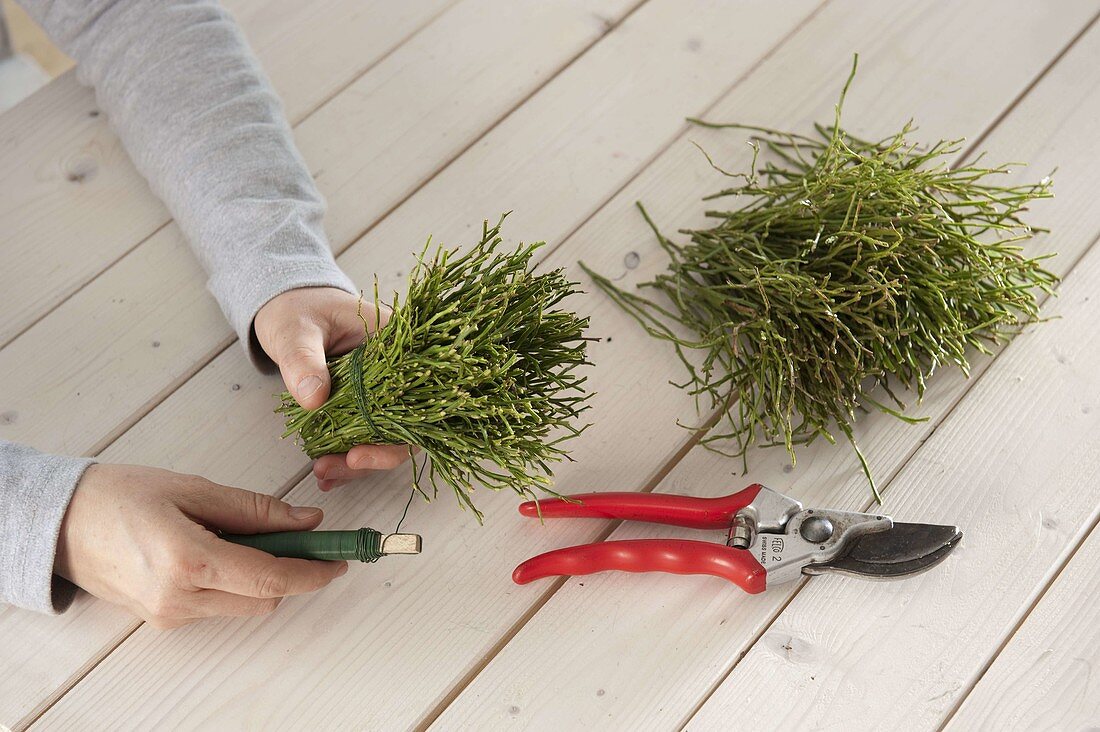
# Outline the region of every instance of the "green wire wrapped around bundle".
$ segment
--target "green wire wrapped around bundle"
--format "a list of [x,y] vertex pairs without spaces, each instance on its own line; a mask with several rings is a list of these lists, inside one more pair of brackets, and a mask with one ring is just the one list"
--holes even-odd
[[[520,245],[512,252],[499,252],[502,217],[495,227],[484,224],[481,241],[464,254],[439,247],[429,256],[431,239],[411,272],[404,302],[395,293],[391,317],[351,353],[328,362],[332,378],[331,397],[320,408],[307,412],[286,392],[278,411],[286,415],[286,436],[296,434],[309,457],[344,452],[359,444],[405,444],[423,451],[428,461],[421,471],[413,460],[413,483],[422,493],[425,473],[435,495],[440,483],[452,487],[462,504],[482,517],[469,496],[476,484],[493,489],[509,488],[524,497],[533,497],[533,487],[552,494],[551,464],[568,456],[562,444],[585,429],[576,420],[587,407],[586,378],[578,370],[587,364],[587,320],[559,306],[577,290],[560,269],[538,274],[531,272],[532,255],[543,243]],[[375,286],[375,306],[381,307]]]
[[924,148],[909,141],[910,125],[880,141],[862,140],[841,128],[841,112],[851,75],[840,97],[832,126],[817,125],[815,137],[750,126],[698,124],[752,130],[755,153],[762,142],[771,159],[758,170],[756,154],[748,173],[732,175],[742,181],[704,200],[733,199],[734,208],[707,210],[715,225],[681,232],[689,241],[680,245],[667,237],[645,216],[669,260],[667,269],[631,293],[586,269],[602,289],[656,337],[671,342],[687,368],[687,379],[680,384],[724,416],[702,440],[707,446],[745,460],[750,444],[784,445],[794,463],[795,447],[819,436],[832,442],[834,429],[849,439],[877,498],[869,466],[852,439],[857,410],[868,406],[904,419],[905,405],[891,389],[912,389],[922,398],[928,377],[941,365],[954,365],[969,374],[972,351],[988,353],[1038,316],[1037,292],[1050,292],[1058,280],[1035,258],[1025,257],[1019,245],[1037,232],[1019,218],[1031,201],[1051,196],[1049,178],[1030,185],[996,185],[995,178],[1009,172],[1008,166],[984,167],[977,160],[952,168],[963,141],[942,141]]

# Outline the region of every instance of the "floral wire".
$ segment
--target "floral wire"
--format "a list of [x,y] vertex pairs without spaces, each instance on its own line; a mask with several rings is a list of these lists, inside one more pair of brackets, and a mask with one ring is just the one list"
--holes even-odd
[[413,499],[418,491],[414,488],[410,490],[409,497],[399,520],[393,533],[399,533],[402,525],[408,513]]
[[350,360],[351,380],[354,390],[357,405],[361,415],[375,434],[379,431],[371,416],[372,409],[367,402],[368,398],[363,381],[363,355],[367,343],[363,343],[352,351]]

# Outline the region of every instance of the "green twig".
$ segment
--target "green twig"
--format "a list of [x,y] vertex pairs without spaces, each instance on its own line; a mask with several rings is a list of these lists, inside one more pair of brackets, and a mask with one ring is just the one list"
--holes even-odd
[[[345,452],[358,444],[407,444],[425,452],[426,465],[418,467],[413,459],[413,485],[427,497],[422,485],[425,479],[436,493],[440,484],[451,486],[461,503],[481,518],[469,495],[477,484],[493,489],[509,488],[526,497],[534,497],[534,487],[553,495],[550,464],[568,458],[563,442],[583,432],[576,419],[589,407],[582,367],[587,365],[585,331],[589,320],[559,307],[563,300],[578,291],[560,269],[536,275],[530,271],[533,253],[543,244],[521,245],[510,253],[498,253],[502,218],[495,226],[484,225],[481,241],[465,254],[439,248],[429,257],[427,245],[409,277],[408,293],[402,303],[395,292],[391,319],[353,352],[329,362],[333,384],[330,399],[318,409],[307,412],[286,392],[278,411],[286,415],[286,436],[296,434],[309,457]],[[380,306],[376,285],[374,303]]]
[[[1036,233],[1021,218],[1031,200],[1051,197],[1049,177],[1035,184],[1000,186],[991,179],[1009,172],[1007,166],[979,167],[978,160],[953,169],[950,158],[960,150],[961,140],[946,140],[924,148],[907,139],[913,125],[875,143],[853,136],[841,127],[841,113],[852,76],[848,76],[831,126],[816,125],[816,137],[739,124],[696,123],[712,128],[749,129],[776,160],[759,166],[755,154],[748,174],[733,174],[741,183],[706,198],[710,201],[734,198],[737,207],[707,211],[713,227],[681,231],[689,240],[681,245],[664,236],[642,210],[669,260],[668,268],[630,294],[590,270],[595,283],[654,337],[670,342],[687,369],[683,387],[725,416],[702,442],[747,461],[746,450],[755,443],[783,445],[794,460],[795,447],[820,436],[832,442],[831,428],[847,436],[874,491],[870,467],[856,446],[852,429],[857,410],[866,406],[911,422],[890,386],[913,391],[921,399],[929,376],[941,365],[954,365],[969,374],[971,353],[986,353],[1038,318],[1037,291],[1051,292],[1058,279],[1041,265],[1045,257],[1027,258],[1019,246]],[[881,386],[896,407],[889,407],[869,395]],[[732,175],[707,155],[707,162],[727,176]],[[734,447],[721,450],[716,443],[731,441]]]

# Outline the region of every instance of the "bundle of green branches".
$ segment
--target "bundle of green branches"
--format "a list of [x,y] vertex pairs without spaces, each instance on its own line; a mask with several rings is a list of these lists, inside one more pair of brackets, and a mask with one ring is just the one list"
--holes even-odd
[[[286,415],[287,437],[295,432],[309,457],[344,452],[358,444],[406,444],[425,453],[426,463],[419,471],[413,459],[413,485],[428,497],[422,486],[425,471],[435,496],[440,482],[453,488],[461,503],[482,518],[469,497],[476,483],[492,489],[508,488],[532,498],[534,486],[552,494],[551,463],[568,457],[561,443],[584,430],[575,420],[586,408],[585,378],[577,371],[587,363],[585,330],[589,321],[558,306],[577,290],[560,269],[536,275],[530,271],[532,255],[543,243],[521,245],[512,252],[498,252],[503,215],[495,227],[484,224],[481,241],[464,254],[438,247],[429,259],[430,239],[409,277],[407,295],[402,303],[395,292],[391,317],[355,350],[329,363],[333,383],[330,399],[317,410],[303,410],[287,392],[278,411]],[[377,312],[380,305],[376,283],[374,297]]]
[[[997,185],[995,178],[1009,172],[1007,166],[981,167],[979,161],[952,168],[962,140],[941,141],[925,149],[908,141],[911,125],[880,141],[862,140],[840,127],[841,109],[852,75],[844,87],[832,126],[816,125],[815,137],[750,126],[701,124],[753,131],[754,163],[737,184],[704,199],[736,198],[736,208],[706,211],[717,222],[710,228],[681,231],[690,242],[677,245],[647,219],[669,259],[668,269],[632,293],[589,271],[601,288],[656,337],[672,342],[689,372],[682,386],[725,414],[702,440],[710,447],[745,460],[751,444],[784,445],[794,463],[794,446],[821,437],[834,442],[834,428],[848,438],[877,497],[870,469],[854,441],[852,428],[858,409],[872,407],[906,420],[904,403],[893,392],[899,386],[923,396],[928,377],[941,365],[952,364],[969,374],[971,349],[985,354],[1038,316],[1037,291],[1050,292],[1057,279],[1036,259],[1022,255],[1020,244],[1036,232],[1019,218],[1029,201],[1050,196],[1049,177],[1033,185]],[[772,160],[756,170],[761,142]]]

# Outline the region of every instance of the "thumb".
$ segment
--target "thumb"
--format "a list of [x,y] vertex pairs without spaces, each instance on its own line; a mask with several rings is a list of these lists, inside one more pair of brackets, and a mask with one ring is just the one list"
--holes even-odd
[[211,490],[201,492],[191,496],[185,511],[201,522],[222,530],[234,533],[262,533],[276,531],[311,530],[320,524],[324,514],[319,508],[293,506],[270,495],[211,483]]
[[324,335],[320,327],[313,323],[303,322],[292,326],[293,330],[285,335],[280,345],[279,352],[275,359],[286,387],[304,409],[315,409],[321,406],[328,398],[330,391],[330,376],[325,358]]

